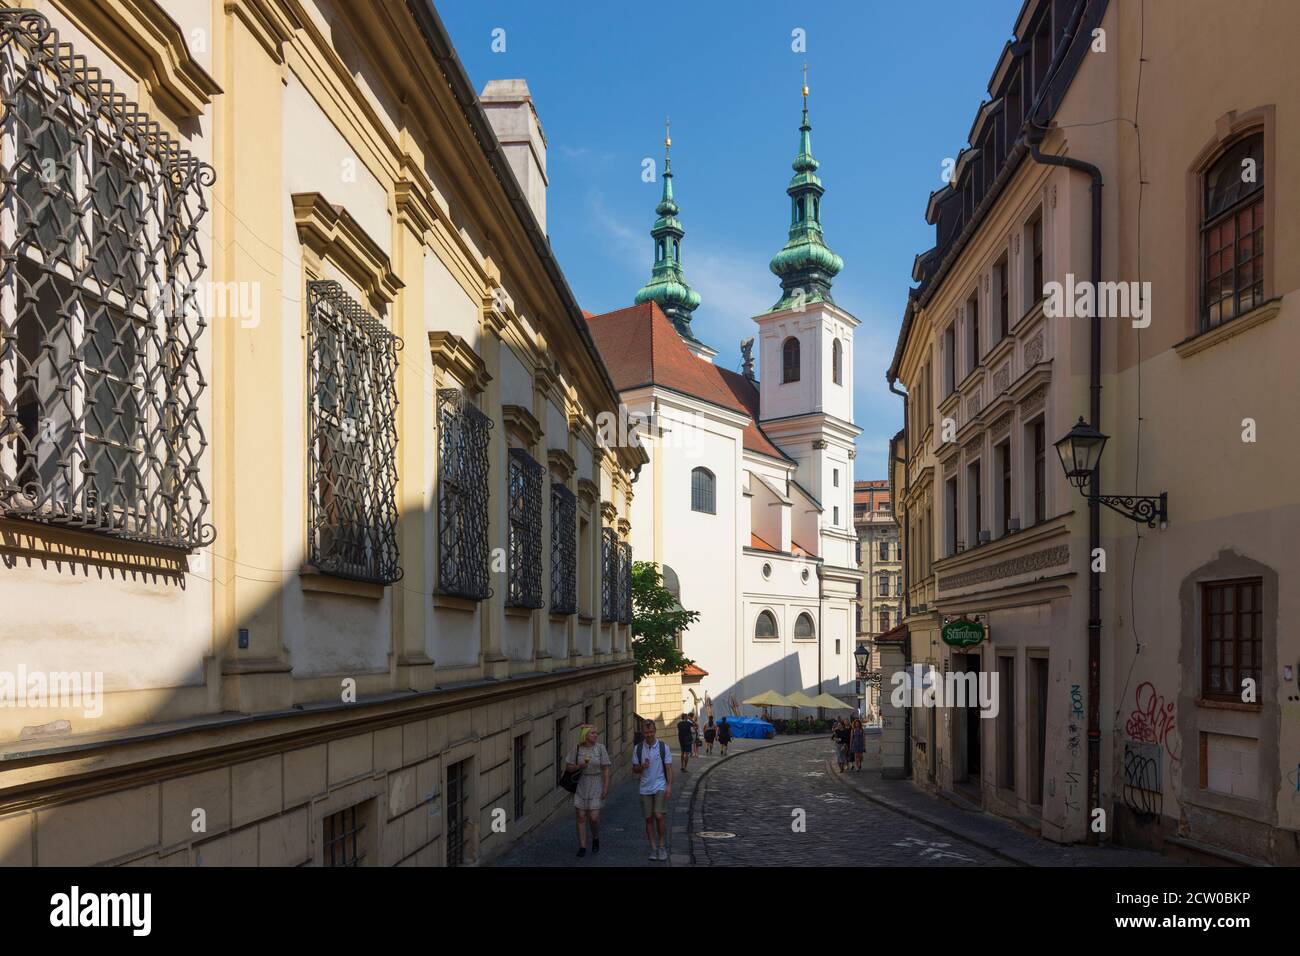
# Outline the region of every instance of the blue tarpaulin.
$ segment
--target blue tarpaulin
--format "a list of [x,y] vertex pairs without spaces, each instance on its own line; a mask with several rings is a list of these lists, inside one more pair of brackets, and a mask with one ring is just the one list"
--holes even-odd
[[757,717],[726,717],[733,738],[743,738],[764,739],[771,738],[776,734],[773,725],[769,722]]

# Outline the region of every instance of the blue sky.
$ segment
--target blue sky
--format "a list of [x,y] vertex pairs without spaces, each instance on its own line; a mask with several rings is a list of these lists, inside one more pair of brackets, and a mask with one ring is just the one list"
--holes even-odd
[[[1004,41],[1009,37],[1022,0],[842,0],[805,4],[728,0],[686,4],[539,2],[532,0],[445,0],[436,6],[478,91],[491,79],[527,79],[548,141],[548,229],[555,252],[582,307],[596,313],[627,306],[650,273],[652,250],[649,233],[661,184],[642,181],[642,159],[661,161],[664,115],[672,116],[674,189],[686,234],[682,254],[687,278],[704,299],[692,323],[695,334],[718,350],[717,363],[739,369],[739,340],[754,333],[751,317],[779,299],[779,285],[767,264],[787,239],[789,166],[797,151],[802,65],[808,62],[813,148],[827,192],[821,208],[827,242],[846,262],[832,290],[837,303],[862,320],[855,339],[855,418],[861,428],[856,478],[885,478],[887,441],[902,425],[901,400],[889,392],[883,375],[893,355],[915,254],[933,245],[933,229],[923,221],[927,195],[941,185],[942,161],[960,151]],[[795,29],[804,30],[806,52],[792,51]],[[504,30],[505,52],[493,52],[493,30]]]

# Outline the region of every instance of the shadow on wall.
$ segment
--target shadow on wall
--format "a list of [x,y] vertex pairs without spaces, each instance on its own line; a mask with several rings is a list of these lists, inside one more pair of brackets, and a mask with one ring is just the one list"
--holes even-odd
[[[564,805],[567,794],[556,788],[556,761],[573,746],[579,725],[592,722],[619,769],[631,737],[631,662],[609,658],[581,668],[557,658],[551,670],[512,674],[512,680],[470,679],[419,690],[401,660],[400,607],[431,596],[402,579],[388,586],[316,573],[309,565],[260,573],[266,599],[243,615],[249,622],[279,621],[279,645],[262,647],[256,660],[240,649],[241,632],[215,633],[209,580],[254,573],[224,557],[233,546],[217,538],[214,557],[16,519],[0,519],[0,563],[7,614],[0,624],[0,865],[304,865],[356,860],[362,865],[442,865],[450,858],[488,860]],[[150,623],[106,636],[105,656],[89,668],[77,650],[109,620],[94,605],[108,587],[116,607]],[[326,629],[336,632],[328,643],[377,649],[378,668],[363,669],[327,653],[303,660]],[[541,615],[541,650],[546,650],[547,614],[502,615],[502,629],[530,633]],[[485,600],[478,610],[437,611],[466,619],[474,634],[494,603]],[[283,619],[293,614],[308,641],[296,651],[287,641]],[[167,650],[155,637],[171,633],[175,663],[146,660]],[[507,571],[494,571],[490,584],[497,596],[507,593]],[[430,515],[420,512],[401,515],[399,527],[416,526]],[[501,644],[518,662],[529,643]],[[433,684],[433,661],[426,658],[421,677]],[[29,603],[21,621],[12,612],[21,600]],[[62,595],[59,604],[33,594]]]

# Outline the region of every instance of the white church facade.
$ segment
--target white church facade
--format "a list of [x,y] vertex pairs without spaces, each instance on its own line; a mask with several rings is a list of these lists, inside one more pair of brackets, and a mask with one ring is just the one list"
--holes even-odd
[[[655,259],[652,277],[629,308],[588,318],[589,327],[628,413],[649,422],[639,438],[650,459],[636,479],[631,517],[633,556],[662,566],[666,582],[700,618],[681,637],[683,653],[695,663],[681,676],[644,679],[638,687],[637,713],[660,719],[699,707],[710,697],[716,717],[726,715],[743,700],[764,691],[828,693],[855,706],[854,629],[861,573],[856,565],[852,502],[856,428],[853,422],[853,336],[859,320],[831,300],[830,285],[843,263],[823,242],[820,204],[823,191],[813,159],[805,98],[800,149],[788,191],[792,205],[789,240],[770,265],[781,282],[781,297],[772,309],[754,317],[756,336],[741,343],[743,373],[732,372],[713,361],[718,353],[696,337],[689,322],[701,299],[686,283],[681,265],[682,230],[672,190],[673,176],[667,156],[657,219],[653,228]],[[759,373],[753,367],[756,338]]]

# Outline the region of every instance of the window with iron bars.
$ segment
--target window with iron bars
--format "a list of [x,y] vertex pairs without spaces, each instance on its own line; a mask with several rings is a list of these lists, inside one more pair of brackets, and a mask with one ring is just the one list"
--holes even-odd
[[541,495],[543,468],[523,449],[511,448],[509,452],[509,516],[508,586],[506,606],[537,608],[543,607],[541,575]]
[[576,496],[560,482],[551,481],[551,612],[568,615],[577,612]]
[[489,579],[488,514],[489,433],[493,423],[458,388],[438,390],[438,528],[439,542],[438,587],[442,594],[483,601],[492,595]]
[[335,280],[308,282],[308,399],[309,563],[323,573],[388,585],[402,578],[397,545],[396,387],[395,376],[401,341],[349,296]]
[[361,841],[365,827],[358,806],[352,806],[325,817],[323,825],[323,866],[328,867],[357,867],[362,865],[366,855]]
[[448,766],[445,796],[446,824],[446,866],[451,867],[462,866],[466,861],[468,816],[467,809],[469,798],[470,758]]
[[0,514],[188,550],[212,543],[216,531],[204,520],[210,502],[200,480],[202,455],[207,443],[199,418],[199,398],[205,385],[198,361],[198,342],[205,327],[196,286],[205,268],[198,237],[215,171],[189,153],[63,41],[41,13],[6,8],[0,11],[0,244],[4,252],[0,268]]
[[616,531],[612,528],[602,528],[601,564],[602,570],[602,594],[601,617],[604,622],[613,622],[619,618],[619,552]]
[[632,610],[632,549],[630,544],[619,543],[619,563],[618,622],[625,624],[631,624],[633,615]]

